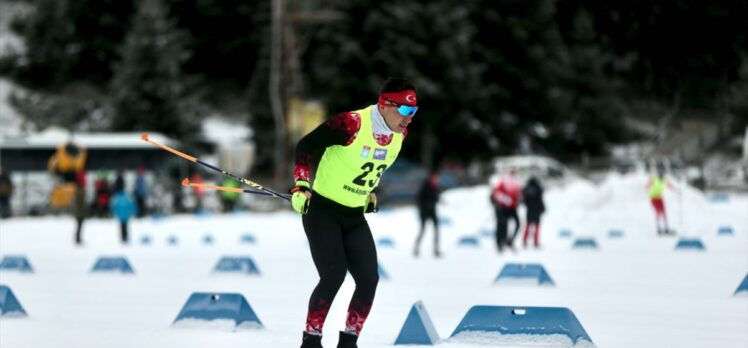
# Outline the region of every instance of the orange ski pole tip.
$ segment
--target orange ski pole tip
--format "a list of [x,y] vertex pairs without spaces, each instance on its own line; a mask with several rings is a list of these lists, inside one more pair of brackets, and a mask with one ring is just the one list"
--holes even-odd
[[144,133],[146,132],[142,133],[140,138],[145,141],[146,141],[150,140],[148,138],[148,136],[149,138],[148,133]]
[[182,185],[184,186],[188,186],[190,184],[190,180],[188,178],[184,178],[182,181]]

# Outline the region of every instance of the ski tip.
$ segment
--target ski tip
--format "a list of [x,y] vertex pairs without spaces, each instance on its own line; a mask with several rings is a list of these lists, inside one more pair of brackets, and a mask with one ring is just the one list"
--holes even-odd
[[150,140],[148,138],[148,133],[144,133],[146,132],[142,133],[140,138],[145,141],[146,141]]
[[190,182],[188,178],[184,178],[182,181],[182,185],[185,186],[189,186]]

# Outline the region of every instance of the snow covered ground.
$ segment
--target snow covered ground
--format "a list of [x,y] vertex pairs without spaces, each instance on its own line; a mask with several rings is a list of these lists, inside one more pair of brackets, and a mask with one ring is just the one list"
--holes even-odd
[[[668,191],[666,201],[672,223],[682,236],[699,237],[707,247],[704,252],[674,250],[678,237],[655,237],[652,211],[643,188],[647,177],[638,174],[627,176],[612,175],[598,187],[581,181],[546,193],[548,211],[543,225],[541,250],[528,249],[498,256],[491,237],[479,236],[479,247],[457,246],[458,238],[493,228],[493,217],[487,200],[488,187],[452,190],[445,195],[439,211],[449,223],[443,225],[442,242],[445,258],[431,258],[431,235],[425,236],[421,258],[412,258],[412,247],[418,227],[414,208],[397,208],[368,217],[376,239],[390,236],[395,242],[395,248],[379,247],[379,262],[391,278],[380,282],[375,304],[359,342],[361,348],[384,348],[393,344],[413,303],[422,300],[442,340],[437,346],[463,348],[497,344],[447,339],[472,305],[545,306],[570,307],[598,347],[748,347],[748,298],[732,294],[748,272],[748,196],[730,195],[728,202],[713,203],[696,191],[684,187],[682,197]],[[118,227],[113,220],[87,220],[84,229],[85,248],[72,247],[74,223],[71,217],[19,218],[0,221],[0,256],[25,254],[36,271],[32,274],[0,271],[0,283],[10,286],[30,316],[26,318],[0,318],[0,348],[53,347],[262,347],[299,347],[308,298],[317,279],[299,218],[290,211],[270,214],[246,213],[208,217],[176,216],[161,220],[145,219],[133,222],[131,246],[121,247],[118,242]],[[218,325],[174,328],[170,326],[191,293],[198,292],[237,292],[245,296],[265,326],[262,330],[234,330]],[[557,286],[493,285],[493,280],[506,262],[538,262],[543,264]],[[334,347],[354,285],[349,277],[339,293],[325,326],[324,347]],[[221,255],[252,256],[262,276],[218,275],[211,272]],[[105,255],[126,255],[135,271],[135,275],[96,275],[89,273],[97,257]],[[572,250],[573,239],[579,236],[596,237],[599,250]],[[725,225],[734,227],[733,236],[717,235],[718,228]],[[255,244],[240,244],[241,236],[249,232],[257,239]],[[624,230],[624,238],[608,238],[610,229]],[[573,238],[561,238],[559,230],[571,229]],[[206,234],[213,235],[214,245],[202,244]],[[169,236],[178,236],[179,246],[168,245]],[[145,234],[154,240],[149,246],[140,242]],[[508,346],[527,346],[532,343],[517,342]]]

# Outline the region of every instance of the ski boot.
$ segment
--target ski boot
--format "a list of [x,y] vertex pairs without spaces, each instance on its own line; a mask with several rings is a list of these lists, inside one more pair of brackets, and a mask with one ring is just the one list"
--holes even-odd
[[304,331],[303,335],[301,348],[324,348],[321,344],[321,336],[313,335],[311,335]]
[[337,347],[338,348],[358,348],[356,342],[358,338],[358,336],[341,331],[340,333],[339,340]]

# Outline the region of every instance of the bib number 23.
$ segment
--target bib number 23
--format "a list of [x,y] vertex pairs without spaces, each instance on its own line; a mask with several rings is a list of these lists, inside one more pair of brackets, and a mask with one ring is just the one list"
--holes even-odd
[[363,186],[367,185],[371,188],[376,185],[387,166],[383,164],[376,167],[376,178],[372,180],[366,180],[367,176],[373,171],[375,170],[374,163],[368,162],[361,166],[363,173],[355,178],[352,182],[359,186]]

